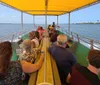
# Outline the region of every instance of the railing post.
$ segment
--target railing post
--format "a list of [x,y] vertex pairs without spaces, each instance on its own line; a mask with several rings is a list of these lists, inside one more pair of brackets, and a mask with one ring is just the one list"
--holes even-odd
[[74,38],[73,37],[73,33],[71,31],[72,41]]
[[77,38],[78,42],[80,42],[79,35],[77,33]]
[[13,42],[14,37],[14,33],[12,36],[11,42]]
[[93,40],[90,40],[90,49],[93,49]]
[[62,28],[62,33],[64,33],[64,30]]

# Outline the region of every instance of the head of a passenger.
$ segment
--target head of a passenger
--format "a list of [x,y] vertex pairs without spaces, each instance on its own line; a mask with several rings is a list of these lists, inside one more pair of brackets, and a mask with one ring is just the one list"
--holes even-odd
[[49,28],[49,27],[52,25],[48,25],[48,30]]
[[31,53],[32,48],[35,46],[35,43],[32,43],[34,42],[28,39],[27,39],[23,41],[21,45],[21,48],[28,53]]
[[40,30],[43,30],[43,27],[40,27]]
[[53,22],[53,25],[55,25],[55,22]]
[[7,41],[0,43],[0,78],[2,74],[3,75],[5,76],[7,73],[7,72],[10,62],[12,55],[12,46],[10,42]]
[[100,50],[90,50],[88,54],[88,58],[87,56],[89,64],[93,66],[98,69],[100,69]]
[[33,31],[29,33],[29,37],[31,41],[33,39],[36,37],[35,32],[36,31]]
[[67,36],[63,34],[60,34],[57,38],[57,44],[60,46],[66,47],[67,40]]
[[53,30],[53,33],[56,34],[57,34],[57,30]]

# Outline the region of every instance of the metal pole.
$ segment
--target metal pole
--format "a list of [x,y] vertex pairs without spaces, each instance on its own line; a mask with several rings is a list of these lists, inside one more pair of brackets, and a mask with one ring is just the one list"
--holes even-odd
[[68,31],[70,37],[70,13],[68,13]]
[[47,10],[48,0],[45,0],[45,29],[47,29]]
[[73,33],[71,31],[71,35],[73,41],[74,40]]
[[80,41],[80,39],[78,34],[77,33],[77,39],[79,43]]
[[33,27],[35,30],[35,14],[33,17]]
[[23,31],[23,12],[21,12],[21,25]]
[[45,29],[47,29],[47,6],[45,6]]
[[58,28],[58,15],[57,18],[57,26],[56,31]]

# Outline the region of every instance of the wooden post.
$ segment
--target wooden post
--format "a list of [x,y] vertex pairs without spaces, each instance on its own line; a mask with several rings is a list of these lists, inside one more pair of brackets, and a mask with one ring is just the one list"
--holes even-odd
[[11,42],[13,42],[14,37],[14,33],[12,36]]

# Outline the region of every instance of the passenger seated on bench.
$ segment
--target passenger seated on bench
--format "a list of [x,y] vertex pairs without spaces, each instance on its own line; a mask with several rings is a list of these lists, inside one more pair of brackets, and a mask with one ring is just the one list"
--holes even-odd
[[53,43],[57,41],[57,38],[58,34],[56,30],[53,30],[52,34],[50,38],[50,41]]
[[51,25],[48,25],[48,32],[49,32]]
[[88,54],[87,60],[88,62],[88,66],[86,67],[82,66],[78,64],[76,64],[76,65],[72,67],[72,71],[71,74],[68,75],[67,82],[69,82],[69,85],[100,85],[100,81],[98,77],[98,75],[100,72],[100,50],[90,50]]
[[60,76],[61,82],[62,80],[62,85],[65,84],[66,84],[66,79],[69,72],[71,72],[71,67],[76,63],[76,59],[74,55],[66,48],[67,36],[63,34],[62,34],[58,36],[57,39],[57,45],[55,45],[51,47],[49,47],[49,51],[51,55],[54,59],[56,62]]
[[56,26],[54,21],[52,24],[53,29],[56,29]]
[[52,33],[53,29],[54,30],[52,26],[49,26],[49,32],[48,30],[49,34],[49,37],[51,37]]
[[33,31],[29,33],[29,36],[30,40],[34,42],[35,44],[36,49],[39,45],[39,41],[37,37],[36,36],[35,31]]
[[42,51],[40,58],[37,63],[33,64],[30,63],[25,61],[26,60],[18,61],[11,61],[12,54],[13,52],[12,51],[12,47],[10,42],[7,41],[5,42],[0,43],[0,85],[20,85],[20,83],[22,79],[22,74],[23,72],[27,73],[31,73],[37,71],[41,66],[43,62],[44,58],[44,54]]
[[35,34],[39,41],[39,33],[36,29]]
[[44,32],[46,31],[42,28],[44,27],[38,26],[38,29],[37,30],[39,34],[39,41],[41,41],[43,37],[42,36],[43,32]]
[[27,39],[25,40],[24,40],[20,46],[22,48],[23,52],[21,56],[19,56],[19,60],[22,60],[23,59],[29,62],[34,62],[35,59],[37,55],[37,50],[35,50],[34,46],[35,48],[35,43],[28,39]]
[[72,46],[73,42],[71,39],[68,39],[67,43],[66,48],[70,48]]

